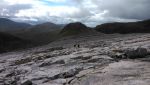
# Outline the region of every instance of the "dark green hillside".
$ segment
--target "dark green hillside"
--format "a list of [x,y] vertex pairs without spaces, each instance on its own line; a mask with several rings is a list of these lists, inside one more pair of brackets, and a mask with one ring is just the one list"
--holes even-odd
[[24,29],[29,28],[32,26],[29,24],[16,22],[13,21],[5,18],[0,18],[0,32],[10,32]]
[[150,33],[150,20],[147,20],[143,21],[136,22],[122,23],[118,23],[120,22],[112,23],[108,23],[100,25],[98,25],[95,29],[100,32],[105,33],[109,33],[107,34],[114,33],[120,33],[124,34],[129,33]]
[[83,24],[79,22],[75,22],[77,23],[71,23],[67,25],[61,30],[60,35],[65,36],[78,35],[78,34],[89,33],[91,31],[88,27]]
[[30,42],[22,39],[9,34],[4,33],[0,32],[0,53],[14,50],[21,49],[25,48],[31,45]]

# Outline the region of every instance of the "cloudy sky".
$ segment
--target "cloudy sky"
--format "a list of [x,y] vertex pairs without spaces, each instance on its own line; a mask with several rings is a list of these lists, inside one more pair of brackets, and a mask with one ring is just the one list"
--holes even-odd
[[12,19],[17,21],[28,22],[51,22],[55,23],[62,24],[73,22],[78,22],[76,21],[82,22],[87,25],[90,26],[94,26],[98,24],[109,22],[117,21],[118,22],[130,22],[140,20],[149,19],[150,17],[150,0],[1,0],[0,5],[0,17],[2,17]]

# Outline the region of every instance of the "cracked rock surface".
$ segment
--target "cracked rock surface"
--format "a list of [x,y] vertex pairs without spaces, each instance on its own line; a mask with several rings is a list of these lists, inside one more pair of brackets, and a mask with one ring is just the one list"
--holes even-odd
[[[26,85],[24,84],[31,85],[149,85],[150,79],[150,54],[149,56],[150,50],[150,34],[127,34],[123,35],[119,34],[112,34],[108,35],[102,34],[94,34],[96,35],[91,35],[71,37],[64,38],[51,43],[47,45],[20,51],[0,54],[0,85]],[[81,47],[74,47],[75,44],[79,44]]]

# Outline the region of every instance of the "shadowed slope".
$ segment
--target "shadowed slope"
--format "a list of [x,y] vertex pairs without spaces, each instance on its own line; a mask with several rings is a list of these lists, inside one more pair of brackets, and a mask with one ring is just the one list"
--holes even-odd
[[0,32],[0,53],[9,51],[18,49],[27,48],[25,47],[29,46],[30,42],[22,39],[9,34],[4,33]]
[[61,30],[60,35],[65,36],[76,35],[86,33],[90,33],[91,31],[91,29],[90,29],[86,26],[83,24],[79,22],[75,22],[77,23],[71,23],[65,26],[63,30],[62,28],[62,32]]
[[8,32],[20,30],[25,29],[31,27],[31,25],[30,24],[22,23],[15,22],[5,18],[0,18],[0,31],[3,32]]
[[108,23],[100,25],[98,25],[95,29],[100,32],[105,33],[109,33],[107,34],[112,33],[124,33],[122,34],[127,33],[149,33],[150,31],[150,20],[146,20],[144,21],[135,22],[125,23],[118,23],[120,22],[112,23]]

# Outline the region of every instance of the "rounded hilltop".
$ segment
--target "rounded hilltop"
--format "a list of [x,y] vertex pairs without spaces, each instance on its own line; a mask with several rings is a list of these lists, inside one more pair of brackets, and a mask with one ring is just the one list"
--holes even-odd
[[61,30],[60,34],[64,36],[75,35],[86,33],[89,33],[90,31],[90,29],[85,25],[79,22],[74,22],[76,23],[71,23],[67,25]]

